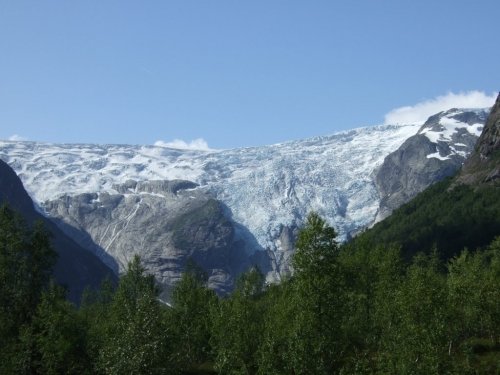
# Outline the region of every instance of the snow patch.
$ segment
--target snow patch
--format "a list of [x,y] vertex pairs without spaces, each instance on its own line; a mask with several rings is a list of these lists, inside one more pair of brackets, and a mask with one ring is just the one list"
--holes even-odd
[[437,153],[428,154],[426,157],[427,159],[434,158],[441,160],[448,160],[451,158],[448,156],[441,156],[439,152],[435,152]]
[[430,128],[425,128],[420,131],[420,133],[426,136],[432,143],[436,143],[440,141],[448,142],[452,141],[452,136],[457,133],[460,129],[464,129],[471,134],[479,137],[481,133],[483,128],[483,124],[476,124],[470,125],[449,117],[441,117],[439,124],[441,125],[441,129],[437,131]]

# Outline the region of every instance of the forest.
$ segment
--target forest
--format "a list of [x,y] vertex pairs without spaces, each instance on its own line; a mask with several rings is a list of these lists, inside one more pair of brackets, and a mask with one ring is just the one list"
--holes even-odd
[[[338,244],[335,230],[316,214],[311,212],[298,236],[293,261],[294,275],[277,285],[268,285],[258,268],[252,268],[238,279],[234,292],[227,296],[218,296],[206,287],[207,275],[191,261],[167,304],[158,300],[159,291],[152,276],[146,273],[138,255],[132,260],[116,286],[109,280],[99,290],[86,290],[79,307],[66,300],[64,288],[51,281],[51,270],[57,257],[50,245],[50,235],[40,224],[29,229],[20,217],[6,205],[0,207],[0,374],[492,374],[500,372],[500,238],[494,238],[496,227],[485,235],[464,233],[457,229],[470,226],[471,215],[459,216],[442,201],[428,216],[444,228],[435,239],[433,225],[422,226],[417,219],[401,220],[397,215],[410,215],[413,207],[407,205],[396,212],[397,230],[384,222],[346,244]],[[449,215],[456,230],[447,232],[442,214]],[[465,203],[472,191],[458,192]],[[465,238],[481,238],[480,244],[475,240],[465,247]],[[477,204],[488,201],[489,193],[485,191],[483,200]],[[435,188],[445,191],[446,184]],[[423,205],[429,211],[433,205]]]

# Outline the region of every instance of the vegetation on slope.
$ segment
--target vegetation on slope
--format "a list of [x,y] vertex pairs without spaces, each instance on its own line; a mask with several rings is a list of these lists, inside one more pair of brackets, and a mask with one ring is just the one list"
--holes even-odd
[[[500,372],[500,238],[477,252],[464,251],[447,261],[440,260],[435,251],[428,255],[417,254],[410,263],[404,260],[398,247],[372,243],[367,236],[342,247],[337,244],[335,231],[314,213],[310,215],[298,238],[293,277],[279,285],[266,286],[260,272],[254,268],[242,276],[234,293],[226,298],[219,298],[206,287],[206,276],[194,266],[189,268],[175,289],[171,308],[157,300],[158,291],[151,276],[146,274],[138,257],[133,259],[115,291],[111,283],[105,283],[99,292],[87,292],[79,309],[64,299],[64,290],[48,282],[46,275],[54,262],[32,254],[44,254],[49,250],[43,230],[26,230],[7,208],[0,212],[0,299],[0,373],[5,374],[183,374],[491,374]],[[29,269],[23,266],[28,259],[37,261]],[[24,280],[37,280],[27,291]],[[24,298],[24,292],[33,294],[33,298]]]
[[451,187],[453,179],[446,179],[430,187],[408,203],[396,210],[386,219],[360,235],[355,241],[368,241],[379,244],[396,244],[401,246],[403,253],[408,260],[418,252],[430,253],[435,248],[443,259],[448,259],[456,255],[465,248],[473,250],[487,246],[500,232],[500,187],[484,185],[475,188],[465,185]]

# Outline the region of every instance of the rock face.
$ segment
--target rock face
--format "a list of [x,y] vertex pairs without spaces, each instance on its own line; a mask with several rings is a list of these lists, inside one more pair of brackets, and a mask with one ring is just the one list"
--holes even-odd
[[487,120],[483,131],[476,145],[473,153],[463,166],[462,170],[457,178],[456,183],[466,184],[475,186],[484,184],[500,186],[500,93],[495,103]]
[[7,164],[0,160],[0,203],[8,203],[10,207],[19,213],[26,221],[29,225],[38,220],[42,220],[45,226],[52,234],[52,245],[58,254],[58,259],[54,271],[54,275],[56,280],[59,284],[66,285],[68,289],[68,296],[74,303],[79,303],[82,292],[88,286],[95,288],[99,287],[103,279],[108,277],[112,280],[116,280],[116,278],[110,269],[101,262],[97,257],[78,245],[69,237],[62,232],[54,223],[47,219],[36,211],[31,199],[25,190],[21,181],[13,170]]
[[[168,299],[169,290],[180,277],[185,264],[191,258],[208,273],[209,286],[222,294],[229,292],[232,288],[235,276],[252,264],[252,259],[244,251],[243,240],[237,234],[227,208],[204,189],[194,183],[182,180],[166,181],[140,181],[129,180],[122,184],[115,184],[116,195],[105,192],[71,196],[65,195],[58,199],[45,202],[44,208],[52,219],[56,221],[61,228],[81,245],[96,254],[117,273],[124,271],[128,263],[136,253],[140,255],[147,270],[154,275],[164,290],[163,298]],[[266,267],[263,263],[259,267]]]
[[33,203],[31,199],[24,188],[23,184],[19,178],[9,165],[7,165],[4,161],[0,160],[0,203],[7,203],[14,210],[23,215],[24,215],[25,219],[31,221],[36,217],[36,214]]
[[387,156],[383,163],[373,176],[381,198],[379,211],[376,221],[382,220],[389,215],[392,211],[408,201],[433,183],[455,174],[472,151],[485,123],[488,114],[488,110],[467,110],[451,109],[451,110],[431,116],[415,135],[409,138],[395,151]]

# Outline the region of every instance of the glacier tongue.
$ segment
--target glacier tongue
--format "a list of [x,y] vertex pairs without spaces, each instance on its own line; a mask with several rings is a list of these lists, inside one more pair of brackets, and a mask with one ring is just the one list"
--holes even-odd
[[[306,214],[312,210],[316,211],[335,227],[341,240],[373,222],[379,206],[379,197],[371,175],[389,153],[395,150],[409,137],[417,133],[421,124],[409,125],[387,125],[355,129],[326,136],[260,147],[215,151],[187,151],[154,146],[120,145],[60,144],[27,142],[0,141],[0,157],[13,167],[22,180],[29,194],[42,208],[45,201],[54,199],[64,194],[73,195],[84,193],[114,192],[113,185],[122,184],[129,180],[167,180],[180,179],[193,181],[211,192],[231,209],[234,221],[246,227],[254,236],[261,247],[275,252],[280,249],[280,234],[284,227],[295,228],[301,224]],[[256,249],[247,249],[250,253]]]

